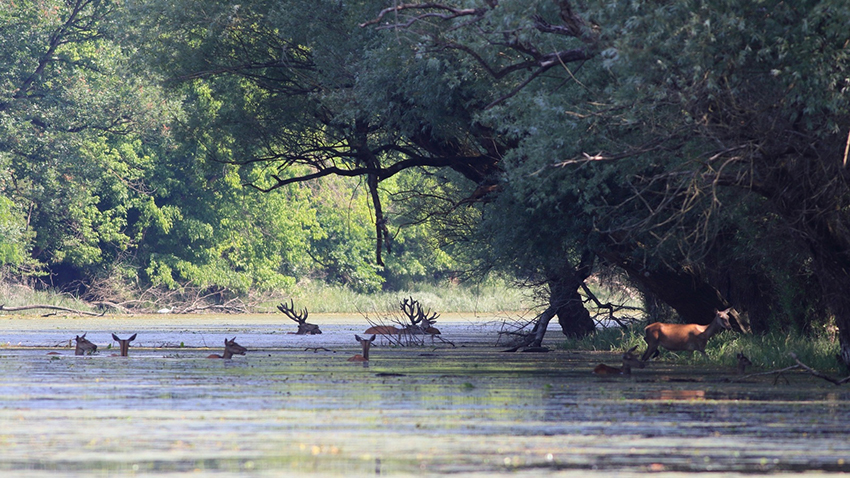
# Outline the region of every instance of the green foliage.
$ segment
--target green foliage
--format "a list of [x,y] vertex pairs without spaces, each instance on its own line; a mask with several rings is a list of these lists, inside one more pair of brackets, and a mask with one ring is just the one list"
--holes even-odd
[[[783,332],[775,331],[763,334],[741,334],[726,331],[712,338],[706,346],[706,352],[711,362],[735,368],[737,364],[736,354],[742,352],[754,363],[754,372],[784,368],[796,363],[789,354],[793,352],[805,364],[822,371],[838,371],[839,365],[836,357],[839,347],[834,335],[821,331],[810,334],[798,332]],[[569,339],[559,343],[558,348],[568,350],[584,350],[622,352],[636,346],[641,353],[646,347],[643,326],[625,329],[619,328],[600,329],[597,333],[578,339]],[[674,352],[666,351],[660,347],[661,355],[654,360],[672,361],[674,363],[705,363],[705,358],[697,352]]]

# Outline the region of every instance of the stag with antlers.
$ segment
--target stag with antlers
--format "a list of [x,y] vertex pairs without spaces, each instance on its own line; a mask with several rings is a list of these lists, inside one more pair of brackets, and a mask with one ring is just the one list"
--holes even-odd
[[292,320],[298,323],[298,327],[297,332],[290,332],[291,334],[304,335],[314,335],[322,333],[318,325],[307,323],[306,321],[308,317],[308,312],[307,308],[302,309],[301,313],[296,313],[294,309],[294,303],[291,298],[289,306],[284,303],[279,304],[277,308],[288,317]]
[[401,310],[409,320],[412,323],[406,327],[407,332],[411,334],[421,334],[434,336],[442,333],[433,326],[439,316],[435,311],[433,314],[429,308],[426,312],[420,303],[411,297],[402,301],[401,306]]

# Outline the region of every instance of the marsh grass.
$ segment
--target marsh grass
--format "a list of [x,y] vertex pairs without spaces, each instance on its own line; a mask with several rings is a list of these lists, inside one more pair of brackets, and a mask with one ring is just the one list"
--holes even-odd
[[[437,285],[421,284],[404,291],[392,291],[364,294],[339,286],[329,286],[317,283],[301,284],[298,289],[290,294],[268,294],[256,301],[251,299],[253,312],[276,312],[276,306],[282,301],[292,298],[297,308],[307,307],[312,313],[383,313],[395,311],[403,298],[412,297],[436,313],[488,313],[525,310],[533,307],[533,302],[527,291],[504,283],[494,281],[485,284],[467,285]],[[12,307],[40,304],[63,307],[85,311],[95,311],[86,302],[69,294],[55,291],[42,291],[26,286],[0,281],[0,304]],[[42,314],[39,310],[13,312],[19,314]],[[156,309],[156,303],[150,307]]]
[[[659,360],[692,364],[701,363],[712,363],[724,366],[735,367],[737,363],[736,353],[743,352],[753,363],[753,372],[780,369],[797,364],[789,353],[794,352],[802,362],[815,369],[823,372],[843,374],[847,372],[841,368],[835,357],[840,348],[834,337],[824,333],[808,335],[797,332],[772,332],[765,334],[743,334],[725,331],[709,340],[706,350],[708,359],[697,353],[662,351]],[[620,352],[637,345],[639,353],[645,349],[643,324],[628,328],[614,328],[602,329],[586,338],[565,340],[557,347],[570,350],[611,351]]]
[[[38,304],[69,308],[72,309],[86,311],[92,311],[93,309],[83,301],[71,295],[49,290],[37,290],[27,286],[0,281],[0,304],[10,307],[18,307]],[[9,313],[43,313],[43,311],[36,311],[6,312]]]
[[338,287],[315,284],[303,285],[291,296],[298,307],[307,307],[311,313],[338,313],[377,312],[384,313],[395,311],[403,298],[412,297],[431,310],[438,313],[466,312],[471,313],[486,313],[523,310],[532,307],[531,298],[521,289],[498,283],[471,286],[461,285],[439,286],[424,284],[402,291],[389,291],[365,294],[356,292],[344,287]]

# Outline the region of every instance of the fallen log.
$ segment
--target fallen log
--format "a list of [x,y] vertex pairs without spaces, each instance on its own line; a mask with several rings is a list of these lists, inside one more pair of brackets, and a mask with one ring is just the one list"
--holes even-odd
[[101,316],[105,315],[105,311],[98,313],[73,309],[65,307],[39,304],[23,306],[16,306],[8,307],[4,304],[0,306],[0,311],[14,312],[19,311],[39,309],[55,310],[73,313],[82,315],[97,316]]

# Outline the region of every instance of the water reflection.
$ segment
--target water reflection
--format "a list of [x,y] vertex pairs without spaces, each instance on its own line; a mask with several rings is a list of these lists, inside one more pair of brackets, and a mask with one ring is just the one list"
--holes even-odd
[[662,400],[667,401],[686,400],[690,401],[697,400],[704,400],[706,397],[706,390],[683,390],[665,389],[661,390],[653,391],[647,394],[647,398],[651,400]]
[[523,354],[499,354],[488,348],[442,349],[422,357],[421,350],[381,348],[373,352],[367,369],[345,361],[349,354],[316,353],[299,350],[256,350],[227,362],[202,359],[209,351],[136,349],[126,361],[102,357],[45,356],[43,350],[7,349],[0,360],[0,473],[41,469],[58,473],[207,471],[241,476],[256,474],[374,474],[377,465],[383,474],[542,473],[576,470],[589,474],[653,471],[714,472],[850,471],[840,460],[850,455],[850,405],[846,392],[827,387],[802,375],[792,377],[797,386],[774,386],[770,380],[732,383],[710,375],[698,383],[684,380],[695,375],[694,369],[662,369],[662,363],[628,380],[600,380],[588,372],[599,358],[553,353],[544,359]]

